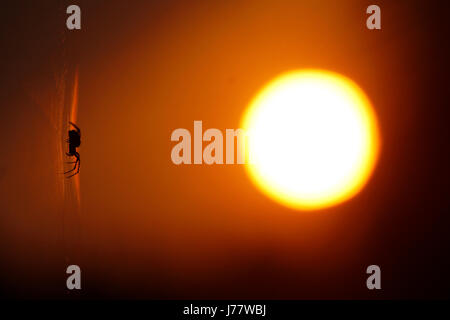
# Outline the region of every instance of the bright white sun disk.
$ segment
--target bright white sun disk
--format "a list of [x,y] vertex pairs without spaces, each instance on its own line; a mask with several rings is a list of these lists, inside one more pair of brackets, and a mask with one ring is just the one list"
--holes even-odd
[[263,192],[278,201],[291,207],[302,209],[314,209],[328,206],[344,201],[358,192],[366,182],[375,164],[378,152],[379,140],[376,119],[369,101],[361,89],[349,79],[334,73],[318,70],[306,70],[287,73],[277,78],[263,88],[250,105],[243,119],[243,126],[248,134],[247,147],[251,163],[247,165],[251,178]]

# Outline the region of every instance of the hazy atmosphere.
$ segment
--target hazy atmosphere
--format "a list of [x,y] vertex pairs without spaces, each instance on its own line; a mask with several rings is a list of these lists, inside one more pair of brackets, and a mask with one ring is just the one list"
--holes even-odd
[[[365,28],[367,1],[76,1],[82,10],[81,30],[66,29],[68,1],[19,1],[1,5],[5,14],[1,28],[1,97],[0,118],[2,145],[0,156],[0,291],[3,297],[13,298],[296,299],[330,299],[449,298],[449,157],[446,109],[448,85],[445,21],[443,8],[413,1],[377,1],[382,10],[382,30],[374,31]],[[245,165],[176,165],[171,161],[172,131],[184,127],[193,134],[195,120],[203,121],[203,128],[238,129],[247,106],[266,83],[287,71],[307,68],[331,70],[355,81],[369,97],[377,116],[381,140],[379,158],[365,187],[351,199],[337,205],[313,211],[296,210],[277,203],[258,190],[246,172]],[[81,129],[80,174],[67,180],[62,172],[70,168],[66,141],[71,120]],[[66,267],[72,263],[81,266],[84,290],[70,293],[66,287]],[[366,267],[375,263],[382,268],[383,291],[369,291],[366,287]]]

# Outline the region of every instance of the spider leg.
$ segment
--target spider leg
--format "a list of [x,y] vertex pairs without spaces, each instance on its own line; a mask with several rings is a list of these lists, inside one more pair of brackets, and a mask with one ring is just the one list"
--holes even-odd
[[78,127],[79,126],[77,126],[73,123],[69,121],[69,125],[70,123],[76,130],[80,135],[81,131]]
[[76,169],[78,170],[73,174],[69,176],[66,177],[68,178],[73,177],[75,175],[79,173],[80,169],[80,159],[79,152],[78,154],[76,151],[75,156],[78,159],[75,162],[75,164],[73,168],[74,169],[68,170],[70,171],[65,172],[65,174],[73,171]]
[[68,178],[72,177],[78,174],[80,170],[80,161],[78,161],[78,166],[77,171],[69,176],[66,177]]
[[72,177],[78,174],[80,170],[80,168],[78,165],[78,170],[73,174],[69,176],[66,177],[68,178]]
[[75,164],[73,168],[72,169],[65,172],[63,173],[66,174],[73,171],[77,168],[78,161],[79,160],[75,161]]

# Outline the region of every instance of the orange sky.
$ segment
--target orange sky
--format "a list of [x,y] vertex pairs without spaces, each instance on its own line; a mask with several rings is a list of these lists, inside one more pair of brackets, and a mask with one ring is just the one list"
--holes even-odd
[[[383,2],[382,32],[368,31],[365,26],[367,1],[340,2],[330,1],[216,1],[111,3],[107,4],[82,2],[83,24],[80,33],[64,32],[64,43],[55,28],[62,14],[56,12],[43,27],[43,34],[50,34],[41,44],[33,42],[38,33],[31,26],[14,29],[32,39],[17,45],[24,53],[15,58],[25,77],[13,85],[11,102],[22,112],[11,113],[10,124],[4,124],[8,137],[4,149],[8,155],[0,163],[5,173],[0,181],[2,197],[2,268],[12,276],[3,280],[4,287],[18,295],[32,283],[32,294],[62,295],[58,285],[65,279],[64,267],[67,261],[78,261],[86,277],[86,292],[93,296],[179,298],[335,298],[368,297],[363,286],[366,266],[377,261],[393,268],[415,241],[396,240],[396,231],[407,232],[404,218],[392,216],[403,208],[416,208],[420,186],[407,193],[412,177],[423,178],[412,166],[405,165],[424,126],[420,121],[428,111],[421,105],[427,100],[418,73],[427,78],[429,70],[421,65],[429,39],[416,22],[421,15],[421,8],[409,8],[407,4]],[[193,120],[203,120],[203,128],[238,128],[246,106],[263,85],[282,72],[302,68],[321,68],[341,73],[357,82],[371,99],[378,115],[385,146],[375,173],[364,190],[352,200],[339,206],[315,212],[302,213],[280,206],[255,189],[241,165],[177,166],[171,162],[171,132],[178,127],[193,130]],[[66,137],[55,134],[47,107],[56,99],[55,76],[65,70],[64,109],[70,104],[74,78],[79,70],[78,124],[82,132],[80,185],[81,205],[57,192],[62,177],[57,173],[58,144]],[[399,296],[408,279],[405,275],[397,289],[387,292],[388,296]],[[42,4],[35,12],[29,19],[48,11],[50,4]],[[393,243],[392,253],[385,252],[386,245]],[[44,281],[51,282],[53,287],[41,286]],[[30,264],[36,266],[33,274],[29,273]],[[419,229],[419,222],[409,227]]]

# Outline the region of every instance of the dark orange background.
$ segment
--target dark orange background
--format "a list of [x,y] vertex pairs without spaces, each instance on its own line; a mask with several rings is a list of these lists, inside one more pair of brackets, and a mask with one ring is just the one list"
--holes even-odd
[[[445,53],[441,47],[444,20],[439,18],[442,11],[437,5],[408,1],[378,1],[382,14],[382,31],[370,31],[365,27],[367,1],[113,1],[76,1],[82,11],[82,31],[65,30],[67,1],[20,1],[7,5],[8,16],[1,30],[5,44],[2,48],[2,151],[0,161],[0,286],[5,297],[224,298],[282,298],[287,299],[448,297],[448,177],[448,147],[442,113],[447,77],[443,70]],[[202,165],[176,166],[170,160],[172,130],[185,127],[193,133],[193,120],[203,120],[203,128],[237,128],[247,104],[263,85],[282,72],[301,68],[322,68],[341,73],[357,82],[372,100],[379,119],[383,144],[379,163],[371,180],[357,197],[339,206],[315,212],[298,212],[283,207],[262,195],[250,182],[242,165]],[[55,132],[55,112],[70,105],[75,73],[79,69],[78,124],[82,131],[80,187],[81,206],[68,194],[77,190],[58,173],[58,146],[68,134]],[[82,292],[70,292],[65,289],[65,268],[72,263],[82,267]],[[377,263],[382,269],[382,292],[366,290],[366,267]]]

